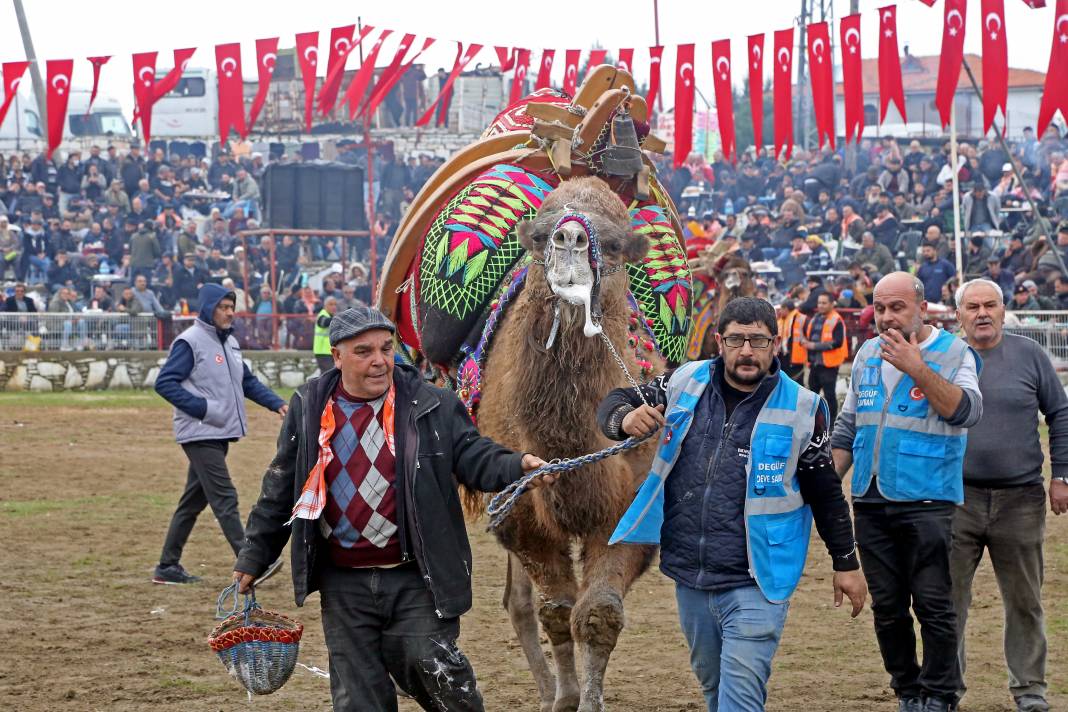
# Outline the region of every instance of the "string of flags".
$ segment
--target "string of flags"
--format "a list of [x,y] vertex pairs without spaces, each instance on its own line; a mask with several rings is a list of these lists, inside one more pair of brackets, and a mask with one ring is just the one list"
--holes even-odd
[[[315,119],[343,107],[349,120],[369,119],[403,75],[436,40],[428,36],[418,43],[414,33],[404,33],[387,67],[375,76],[376,61],[394,30],[348,24],[330,29],[324,81],[316,88],[319,63],[319,31],[296,33],[295,54],[304,87],[304,128],[309,132]],[[232,133],[247,138],[260,117],[276,65],[280,37],[255,40],[258,89],[246,113],[240,42],[215,45],[220,142],[225,142]],[[1003,0],[981,0],[984,131],[989,131],[999,110],[1005,115],[1008,89],[1007,33]],[[835,148],[835,87],[831,36],[833,29],[826,21],[806,26],[806,46],[797,50],[806,52],[819,145]],[[793,99],[794,27],[774,31],[771,41],[774,157],[789,159],[793,148]],[[860,13],[840,18],[838,30],[846,143],[860,140],[864,127]],[[943,0],[942,39],[935,102],[943,127],[947,126],[963,60],[968,0]],[[140,123],[142,140],[151,141],[152,106],[176,86],[197,48],[173,49],[173,69],[157,79],[155,51],[132,54],[136,122]],[[1056,0],[1052,46],[1037,128],[1041,136],[1058,110],[1068,120],[1068,0]],[[878,8],[879,39],[878,58],[879,122],[885,122],[890,104],[907,121],[894,4]],[[691,150],[694,117],[696,44],[686,43],[675,46],[674,161],[680,166]],[[723,155],[734,161],[737,153],[730,39],[711,41],[710,60]],[[74,59],[47,60],[48,156],[61,143],[74,67]],[[747,37],[748,87],[755,146],[763,146],[765,32]],[[485,48],[483,44],[456,42],[455,60],[437,97],[418,119],[415,126],[441,125],[446,117],[439,107],[448,105],[456,79]],[[533,53],[530,48],[493,46],[501,73],[511,72],[510,105],[522,99]],[[4,119],[29,63],[13,61],[1,64],[4,91],[0,122]],[[664,46],[650,47],[646,100],[651,108],[659,102]],[[582,50],[564,49],[563,92],[576,93]],[[547,88],[558,50],[545,48],[536,59],[534,89]],[[345,64],[355,49],[368,44],[373,35],[373,44],[345,88]],[[102,71],[113,56],[90,56],[93,83],[89,105],[95,100]],[[614,63],[631,72],[635,48],[622,48]],[[608,50],[598,47],[587,52],[588,68],[606,62]],[[1022,0],[1031,8],[1045,8],[1045,0]],[[938,0],[920,0],[932,8]]]

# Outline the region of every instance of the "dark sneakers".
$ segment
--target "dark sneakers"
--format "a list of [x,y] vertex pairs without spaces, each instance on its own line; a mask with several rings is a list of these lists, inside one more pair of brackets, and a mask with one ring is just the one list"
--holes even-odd
[[1018,712],[1049,712],[1049,706],[1044,697],[1036,695],[1023,695],[1015,699]]
[[192,584],[200,582],[201,578],[190,574],[179,564],[166,565],[158,564],[155,569],[152,582],[156,584],[165,584],[169,585],[180,584]]
[[927,697],[922,708],[923,712],[954,712],[958,709],[956,703],[937,697]]
[[923,712],[924,708],[922,698],[918,697],[900,697],[899,699],[898,712]]

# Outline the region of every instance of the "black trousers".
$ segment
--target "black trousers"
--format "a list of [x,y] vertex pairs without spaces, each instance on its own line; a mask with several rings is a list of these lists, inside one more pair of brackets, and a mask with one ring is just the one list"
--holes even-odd
[[788,360],[784,359],[780,361],[780,363],[782,369],[786,375],[797,382],[801,383],[803,377],[805,365],[790,363]]
[[331,694],[334,712],[396,712],[398,708],[395,682],[425,710],[456,712],[484,712],[483,702],[470,663],[456,645],[459,629],[459,618],[443,619],[437,616],[432,595],[415,564],[409,563],[393,568],[370,568],[348,569],[325,566],[319,573],[322,620],[329,657]]
[[829,408],[829,417],[828,430],[833,425],[838,409],[838,404],[836,390],[837,379],[839,371],[838,367],[827,367],[810,363],[809,370],[809,379],[808,388],[814,392],[823,396]]
[[238,509],[237,494],[230,477],[225,460],[230,442],[222,440],[184,443],[182,447],[189,461],[186,485],[169,525],[159,563],[166,565],[180,563],[182,552],[199,514],[209,505],[236,556],[240,551],[244,538],[244,532]]
[[[899,697],[931,696],[955,702],[962,684],[957,648],[956,616],[953,604],[950,559],[954,505],[950,503],[905,503],[875,504],[854,502],[856,536],[861,560],[871,595],[876,635],[886,670],[891,675],[891,686]],[[916,641],[910,605],[920,623],[923,646],[922,665],[917,662]]]

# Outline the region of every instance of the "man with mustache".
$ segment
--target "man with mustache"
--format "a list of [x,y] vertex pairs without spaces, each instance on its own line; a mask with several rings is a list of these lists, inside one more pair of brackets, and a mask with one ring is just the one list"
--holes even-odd
[[1005,616],[1004,644],[1010,690],[1019,711],[1047,712],[1045,668],[1047,648],[1041,598],[1046,498],[1042,475],[1044,457],[1036,424],[1040,411],[1048,424],[1052,475],[1048,493],[1050,509],[1058,515],[1068,512],[1068,400],[1049,356],[1037,343],[1023,336],[1002,332],[1005,312],[1003,292],[997,283],[982,278],[963,284],[956,293],[957,315],[969,344],[984,358],[979,384],[984,400],[983,417],[970,431],[964,459],[964,502],[954,513],[951,564],[962,676],[965,668],[965,631],[974,573],[986,549],[1001,593]]
[[773,307],[761,298],[741,297],[728,303],[720,316],[716,336],[721,356],[711,361],[692,361],[642,387],[642,399],[631,387],[611,391],[598,408],[598,419],[605,436],[618,440],[665,428],[653,469],[614,532],[609,543],[661,544],[660,569],[675,582],[680,622],[691,653],[691,666],[701,685],[708,711],[752,712],[764,709],[772,663],[785,622],[789,601],[803,571],[813,517],[832,558],[835,606],[848,596],[854,618],[862,609],[867,590],[859,570],[848,509],[828,451],[829,420],[825,403],[784,374],[776,357],[781,343]]
[[[878,282],[873,297],[877,336],[862,345],[854,358],[849,391],[835,427],[830,447],[840,476],[854,468],[851,488],[858,545],[870,591],[877,639],[901,712],[938,712],[955,709],[962,678],[956,654],[956,617],[952,601],[949,558],[954,505],[964,502],[962,471],[968,429],[982,417],[982,397],[976,376],[981,362],[973,349],[950,333],[923,323],[927,308],[923,283],[911,274],[895,271]],[[910,607],[920,622],[923,645],[923,666],[917,663],[915,635]]]

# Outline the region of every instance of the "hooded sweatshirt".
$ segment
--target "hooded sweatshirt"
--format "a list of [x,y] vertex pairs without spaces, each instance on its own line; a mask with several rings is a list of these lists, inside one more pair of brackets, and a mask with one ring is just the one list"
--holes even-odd
[[[214,310],[223,298],[235,299],[234,293],[217,284],[212,283],[203,285],[198,296],[202,308],[192,327],[177,337],[173,343],[167,360],[156,379],[155,390],[175,407],[175,437],[180,443],[201,440],[233,440],[245,434],[243,403],[238,396],[248,398],[271,411],[277,411],[285,402],[253,375],[241,358],[240,349],[231,329],[218,329],[213,320]],[[229,380],[229,391],[224,386],[224,378]]]

